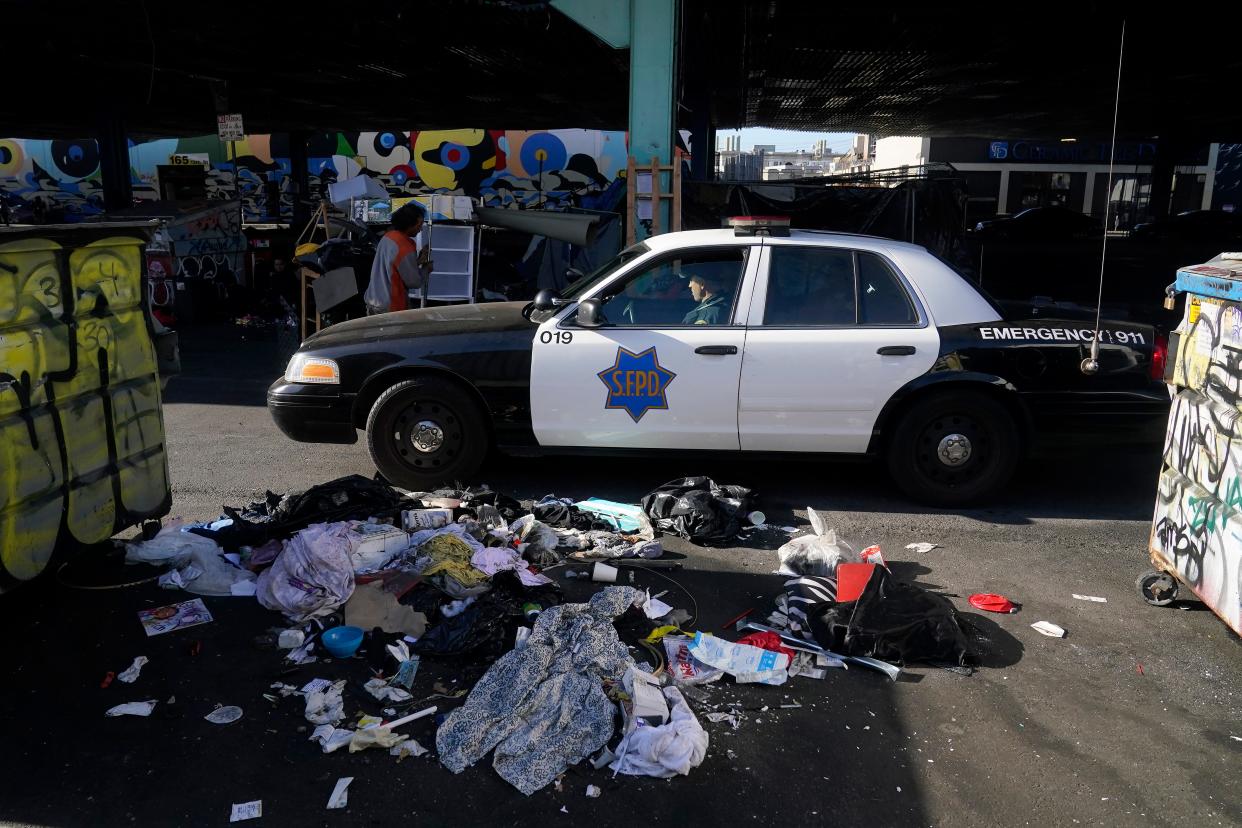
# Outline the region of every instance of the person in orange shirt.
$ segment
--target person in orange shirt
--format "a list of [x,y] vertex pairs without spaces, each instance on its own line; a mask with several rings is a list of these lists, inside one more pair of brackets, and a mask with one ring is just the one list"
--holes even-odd
[[423,209],[415,202],[410,202],[393,213],[390,228],[377,245],[369,284],[364,296],[369,315],[405,310],[409,307],[408,290],[421,288],[425,277],[422,265],[427,264],[427,251],[421,249],[419,238],[424,222]]

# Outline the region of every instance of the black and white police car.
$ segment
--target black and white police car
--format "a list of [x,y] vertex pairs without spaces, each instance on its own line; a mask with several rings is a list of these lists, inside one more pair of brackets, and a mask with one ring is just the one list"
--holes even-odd
[[525,453],[695,451],[814,455],[871,455],[884,458],[894,480],[908,495],[927,503],[963,506],[994,492],[1007,481],[1032,438],[1047,431],[1073,434],[1097,424],[1107,431],[1159,429],[1170,405],[1163,382],[1165,342],[1150,325],[1107,321],[1100,326],[1097,373],[1080,371],[1095,336],[1094,318],[1012,317],[922,247],[886,239],[790,229],[778,222],[752,219],[726,229],[670,233],[648,238],[558,294],[542,291],[535,301],[446,306],[381,315],[337,324],[308,338],[267,393],[270,412],[283,433],[299,441],[353,443],[364,428],[375,465],[390,482],[422,491],[444,481],[469,479],[492,445]]

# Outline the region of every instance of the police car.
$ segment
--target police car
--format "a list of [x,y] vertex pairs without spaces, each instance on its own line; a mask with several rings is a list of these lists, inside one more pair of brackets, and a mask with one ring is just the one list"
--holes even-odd
[[299,441],[353,443],[364,429],[375,465],[390,482],[416,490],[471,477],[492,445],[525,453],[706,451],[777,455],[870,455],[884,459],[896,484],[916,500],[961,506],[994,492],[1010,478],[1025,447],[1046,430],[1077,432],[1094,424],[1110,430],[1159,426],[1169,407],[1162,376],[1166,344],[1151,326],[1107,321],[1099,329],[1098,371],[1079,370],[1096,335],[1094,319],[1029,316],[1016,320],[924,248],[884,238],[789,229],[777,220],[742,220],[729,229],[669,233],[648,238],[558,293],[543,290],[534,301],[446,306],[380,315],[334,325],[307,339],[267,395],[270,412],[283,433]]

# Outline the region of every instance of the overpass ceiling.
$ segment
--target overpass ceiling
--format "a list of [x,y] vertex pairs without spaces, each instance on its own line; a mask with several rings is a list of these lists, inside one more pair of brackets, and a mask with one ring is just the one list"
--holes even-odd
[[0,112],[0,134],[33,137],[76,137],[93,132],[100,109],[119,112],[132,135],[179,136],[214,133],[216,112],[242,112],[247,131],[423,129],[481,127],[517,129],[567,127],[623,129],[627,120],[628,52],[613,50],[540,0],[439,0],[419,3],[384,0],[355,4],[271,2],[200,4],[146,0],[23,2],[5,4],[7,82]]
[[1242,111],[1236,107],[1238,78],[1242,78],[1242,50],[1211,44],[1210,32],[1232,24],[1234,4],[1203,2],[1180,12],[1166,6],[1108,3],[838,3],[785,0],[686,0],[684,29],[689,50],[710,66],[713,111],[718,128],[757,126],[800,130],[849,131],[887,135],[1054,137],[1106,137],[1110,133],[1122,18],[1128,18],[1119,117],[1119,134],[1130,139],[1176,132],[1189,139],[1242,140]]
[[[76,137],[91,133],[101,111],[119,113],[133,136],[181,136],[214,132],[217,111],[242,111],[248,132],[494,127],[511,129],[569,127],[624,129],[627,121],[628,51],[614,51],[542,0],[444,0],[416,3],[385,0],[352,6],[282,2],[197,6],[148,0],[23,2],[5,6],[7,79],[0,134],[34,137]],[[1111,127],[1118,39],[1123,11],[1129,16],[1119,127],[1123,139],[1173,133],[1195,140],[1242,140],[1236,83],[1242,75],[1242,50],[1203,45],[1211,32],[1228,25],[1225,4],[1199,3],[1185,14],[1104,3],[1049,4],[929,3],[846,4],[807,0],[682,0],[680,83],[683,118],[706,106],[718,127],[765,126],[787,129],[957,136],[1105,137]]]

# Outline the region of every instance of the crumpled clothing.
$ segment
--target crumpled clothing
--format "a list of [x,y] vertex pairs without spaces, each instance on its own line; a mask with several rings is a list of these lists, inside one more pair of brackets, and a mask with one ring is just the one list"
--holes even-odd
[[549,550],[555,550],[559,543],[558,532],[551,527],[540,522],[532,515],[527,515],[511,524],[510,531],[522,543],[540,546]]
[[346,602],[354,591],[354,573],[350,555],[349,522],[330,524],[314,524],[294,535],[270,568],[258,576],[256,596],[265,608],[281,611],[299,621],[330,613]]
[[514,571],[525,586],[538,586],[552,581],[545,576],[529,571],[527,562],[516,550],[505,547],[490,547],[474,552],[471,562],[474,567],[489,576],[493,576],[501,571],[508,570]]
[[603,690],[603,680],[620,681],[626,670],[634,663],[611,621],[645,599],[644,593],[630,587],[609,587],[594,595],[589,603],[554,606],[541,612],[523,649],[510,651],[493,665],[472,690],[464,705],[451,713],[437,732],[437,747],[442,764],[457,774],[495,748],[493,764],[499,775],[527,795],[541,789],[571,765],[602,749],[613,733],[615,707]]
[[596,530],[584,532],[573,530],[558,531],[560,546],[577,549],[569,557],[579,560],[609,559],[626,557],[657,558],[662,556],[663,548],[661,542],[642,539],[633,535],[624,535],[613,532]]
[[688,775],[689,771],[703,762],[708,748],[709,738],[677,687],[663,688],[663,693],[671,708],[671,717],[668,723],[656,726],[648,725],[639,720],[635,720],[635,728],[622,741],[617,750],[617,758],[608,766],[615,771],[629,775],[641,775],[659,778],[670,778],[676,775]]
[[471,562],[474,551],[468,543],[454,534],[444,533],[431,538],[422,544],[418,550],[419,555],[430,557],[431,563],[420,573],[426,578],[442,573],[464,587],[469,588],[480,584],[487,580],[487,575],[472,566]]

